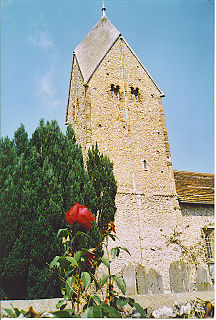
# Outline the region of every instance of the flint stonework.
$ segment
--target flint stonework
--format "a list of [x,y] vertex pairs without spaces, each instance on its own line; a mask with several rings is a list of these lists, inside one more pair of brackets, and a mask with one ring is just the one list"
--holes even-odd
[[[170,291],[170,284],[175,291],[175,282],[177,281],[177,288],[183,290],[182,280],[175,281],[174,265],[169,274],[169,265],[181,259],[180,254],[167,246],[161,235],[169,237],[178,225],[184,231],[183,240],[189,241],[189,245],[196,245],[201,235],[201,227],[214,222],[214,218],[207,212],[198,216],[187,212],[182,215],[174,177],[165,118],[162,101],[163,93],[120,33],[112,24],[107,17],[102,17],[74,51],[66,117],[66,124],[72,124],[78,142],[82,147],[85,160],[90,147],[97,142],[100,151],[107,155],[114,164],[114,173],[118,186],[116,201],[117,210],[115,217],[116,232],[120,240],[116,240],[114,244],[110,243],[110,247],[118,245],[127,248],[131,255],[131,260],[136,264],[146,265],[147,270],[152,269],[157,270],[148,276],[149,291],[161,293],[163,290]],[[120,272],[127,256],[122,254],[112,264],[114,271]],[[134,284],[128,279],[130,290],[135,291],[135,277],[132,271]],[[112,90],[113,86],[120,89],[115,95]],[[146,286],[138,287],[142,292],[146,292]],[[138,94],[136,98],[131,95],[135,90]],[[181,279],[185,277],[180,271]]]

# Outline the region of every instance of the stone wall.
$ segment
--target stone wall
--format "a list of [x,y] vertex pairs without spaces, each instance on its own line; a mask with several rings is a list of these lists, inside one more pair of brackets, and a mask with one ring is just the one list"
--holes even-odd
[[[118,183],[118,192],[133,192],[147,194],[175,194],[175,188],[174,179],[170,165],[170,159],[167,155],[167,149],[165,143],[165,132],[160,93],[157,88],[123,40],[118,40],[106,56],[90,80],[88,90],[90,92],[91,108],[91,122],[92,142],[99,144],[100,150],[109,156],[114,163],[114,170]],[[111,88],[111,84],[119,85],[119,101],[112,97]],[[131,93],[131,87],[139,87],[139,102],[132,100]],[[146,160],[147,170],[144,169],[143,161]]]
[[[203,291],[201,292],[184,293],[164,294],[157,294],[151,295],[153,294],[143,295],[132,295],[131,297],[144,308],[148,308],[149,314],[155,309],[164,307],[164,306],[168,307],[172,307],[176,304],[185,304],[192,300],[201,299],[201,301],[210,301],[214,304],[214,291],[205,292],[207,291]],[[61,298],[57,298],[55,299],[31,300],[15,300],[1,301],[1,317],[4,317],[5,314],[4,309],[11,309],[11,304],[19,309],[28,310],[29,307],[32,306],[35,312],[38,313],[56,311],[56,305]],[[70,308],[72,304],[68,303],[67,307]],[[164,319],[168,317],[163,317]]]
[[67,107],[66,124],[72,124],[73,129],[75,130],[77,141],[81,146],[85,145],[86,141],[85,137],[86,135],[86,113],[85,109],[86,99],[86,89],[83,83],[83,79],[77,60],[75,56],[73,56],[73,62],[71,74],[71,78],[69,92],[68,106]]
[[180,205],[181,211],[183,216],[214,216],[214,205],[212,204],[205,204],[187,203],[181,203]]
[[[68,110],[68,122],[73,124],[78,142],[82,145],[85,157],[89,147],[97,142],[101,151],[108,156],[114,164],[114,172],[118,185],[118,191],[116,199],[117,211],[115,221],[117,234],[121,241],[110,243],[110,247],[120,245],[127,248],[131,253],[131,262],[145,266],[147,274],[152,273],[152,277],[160,283],[160,291],[152,283],[152,289],[154,293],[170,291],[170,266],[181,259],[180,252],[175,245],[166,246],[166,238],[171,236],[177,226],[184,230],[183,240],[188,246],[198,244],[201,234],[201,228],[207,224],[214,222],[214,218],[207,213],[210,208],[204,210],[205,214],[201,214],[201,206],[199,216],[195,216],[196,208],[190,209],[186,206],[180,206],[177,198],[169,147],[166,125],[161,98],[161,92],[123,39],[119,38],[103,59],[87,84],[83,83],[82,75],[75,57],[73,63]],[[120,272],[123,262],[128,258],[124,252],[112,267],[115,271]],[[111,85],[119,86],[118,99],[111,91]],[[131,94],[131,87],[138,88],[138,102]],[[147,280],[149,286],[151,281]]]
[[[118,194],[116,200],[117,211],[115,220],[117,235],[120,239],[120,246],[127,247],[131,255],[131,260],[138,264],[139,263],[146,266],[148,272],[152,268],[163,277],[164,290],[169,290],[169,264],[179,259],[179,252],[173,250],[173,245],[166,247],[166,236],[170,236],[173,232],[176,226],[181,224],[181,215],[179,210],[175,209],[175,197],[156,196],[148,197],[144,195],[128,194]],[[115,265],[116,271],[120,269],[124,260],[128,258],[126,254],[123,254]],[[111,246],[119,245],[116,242],[111,244]]]

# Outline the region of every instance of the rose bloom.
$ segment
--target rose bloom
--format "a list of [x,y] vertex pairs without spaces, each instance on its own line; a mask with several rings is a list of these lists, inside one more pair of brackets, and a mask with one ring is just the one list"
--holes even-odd
[[91,230],[91,221],[94,221],[95,219],[91,212],[90,212],[86,206],[80,205],[80,204],[76,202],[73,207],[71,207],[69,211],[67,211],[65,215],[65,219],[68,224],[73,225],[76,220],[79,224],[81,226],[85,229],[89,231]]

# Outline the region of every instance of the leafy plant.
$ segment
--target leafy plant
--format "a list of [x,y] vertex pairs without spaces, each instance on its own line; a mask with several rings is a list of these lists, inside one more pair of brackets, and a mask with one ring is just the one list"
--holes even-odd
[[[56,256],[50,264],[50,268],[57,270],[62,283],[61,290],[63,297],[56,306],[60,310],[54,314],[54,316],[94,318],[120,318],[126,316],[126,305],[133,307],[140,313],[142,318],[147,317],[146,313],[142,308],[134,299],[125,296],[126,292],[126,284],[124,278],[120,275],[115,275],[111,273],[111,266],[112,260],[119,256],[122,250],[129,254],[128,249],[117,246],[109,252],[108,247],[108,238],[115,240],[117,237],[115,233],[115,228],[113,223],[108,224],[106,234],[105,232],[103,242],[98,243],[96,247],[88,249],[83,247],[78,250],[75,241],[84,237],[90,237],[86,232],[74,232],[74,224],[75,220],[80,223],[77,215],[73,214],[74,221],[69,220],[72,227],[59,230],[58,237],[61,237],[65,250],[63,256]],[[107,273],[101,275],[98,268],[102,264]],[[71,304],[70,312],[66,307],[69,301]],[[94,295],[90,294],[90,287],[94,289]],[[104,253],[103,256],[100,255],[102,249]],[[74,210],[71,207],[71,212]],[[87,224],[85,229],[88,229]],[[67,213],[66,218],[68,221]]]
[[98,204],[97,209],[97,214],[96,218],[97,222],[102,238],[104,238],[109,223],[114,220],[116,210],[115,203],[115,198],[117,191],[117,183],[114,176],[113,169],[113,164],[106,155],[103,155],[99,150],[97,143],[93,145],[91,149],[89,149],[86,163],[89,176],[93,184],[94,188],[96,192]]
[[4,308],[4,312],[6,313],[7,317],[12,318],[21,318],[19,317],[26,318],[35,318],[40,317],[40,314],[38,314],[33,310],[32,306],[28,308],[28,310],[26,311],[22,309],[21,310],[17,308],[16,308],[11,304],[12,309]]
[[[68,126],[66,135],[62,133],[56,121],[46,123],[42,120],[29,139],[23,125],[15,132],[14,139],[5,138],[0,140],[0,208],[1,216],[0,227],[1,231],[0,240],[1,257],[0,268],[0,278],[2,289],[0,293],[2,299],[29,299],[58,297],[61,293],[59,281],[55,272],[51,272],[48,267],[54,255],[62,255],[63,249],[60,239],[56,236],[58,229],[66,227],[66,223],[63,218],[66,210],[77,201],[86,204],[96,218],[97,204],[97,197],[92,183],[84,166],[82,151],[75,138],[72,128]],[[100,240],[100,235],[96,222],[92,224],[91,238],[81,237],[78,246],[89,248],[95,246]],[[76,224],[75,231],[83,231],[82,226]]]

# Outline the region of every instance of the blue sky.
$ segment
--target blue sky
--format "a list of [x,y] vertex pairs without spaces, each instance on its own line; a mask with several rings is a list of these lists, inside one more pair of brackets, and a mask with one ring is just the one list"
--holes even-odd
[[[213,122],[214,114],[214,72],[213,68],[214,48],[214,0],[105,0],[106,12],[109,19],[122,34],[158,85],[165,94],[163,105],[166,118],[173,168],[179,170],[202,172],[214,172],[214,126]],[[56,119],[64,133],[66,128],[64,124],[73,50],[101,17],[101,0],[1,0],[2,27],[1,32],[1,135],[12,138],[19,125],[23,123],[29,135],[36,129],[41,118],[48,120]]]

